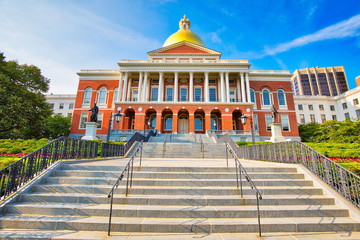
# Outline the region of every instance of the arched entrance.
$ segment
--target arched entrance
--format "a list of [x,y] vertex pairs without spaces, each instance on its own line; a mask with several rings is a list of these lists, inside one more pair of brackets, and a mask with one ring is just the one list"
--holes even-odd
[[243,130],[243,125],[240,118],[242,114],[240,110],[234,110],[232,114],[233,129],[234,131],[239,130]]
[[216,109],[211,112],[211,130],[222,130],[221,112],[220,111]]
[[204,134],[205,132],[205,114],[203,110],[199,109],[195,111],[194,116],[194,129],[195,133],[199,133]]
[[186,110],[183,109],[178,112],[178,133],[181,134],[185,134],[189,133],[189,112]]
[[148,129],[155,129],[156,127],[156,111],[153,109],[148,109],[145,114],[145,123],[147,127],[145,128]]
[[174,130],[172,128],[173,126],[173,112],[169,109],[164,109],[162,113],[162,130],[161,132],[166,133],[170,133]]
[[124,112],[124,116],[123,129],[134,129],[135,121],[135,111],[132,109],[126,109]]

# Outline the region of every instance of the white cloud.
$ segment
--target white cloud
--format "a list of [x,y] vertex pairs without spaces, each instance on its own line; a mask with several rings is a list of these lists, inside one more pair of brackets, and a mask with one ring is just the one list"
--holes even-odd
[[271,55],[275,55],[279,53],[285,52],[291,49],[307,45],[311,43],[332,39],[342,39],[342,38],[358,36],[360,35],[359,28],[360,30],[360,14],[341,22],[335,24],[320,30],[314,33],[300,37],[289,42],[282,43],[272,48],[265,48],[263,56]]
[[35,64],[42,70],[43,75],[51,79],[50,86],[50,91],[54,93],[75,93],[77,87],[78,79],[76,72],[83,68],[117,68],[117,63],[121,58],[134,57],[146,57],[146,51],[158,48],[161,44],[157,40],[151,39],[133,30],[126,27],[126,22],[120,23],[113,23],[109,20],[84,9],[70,2],[40,1],[0,1],[1,12],[0,17],[0,51],[4,52],[8,60],[17,59],[20,63]]

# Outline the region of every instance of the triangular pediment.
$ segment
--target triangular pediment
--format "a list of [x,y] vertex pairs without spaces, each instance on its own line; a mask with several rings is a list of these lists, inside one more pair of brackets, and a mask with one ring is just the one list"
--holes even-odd
[[187,54],[191,54],[208,55],[206,54],[215,55],[221,55],[221,53],[205,47],[185,41],[183,41],[164,47],[148,52],[148,56],[155,55],[160,55],[164,54],[168,55],[171,54],[178,55]]

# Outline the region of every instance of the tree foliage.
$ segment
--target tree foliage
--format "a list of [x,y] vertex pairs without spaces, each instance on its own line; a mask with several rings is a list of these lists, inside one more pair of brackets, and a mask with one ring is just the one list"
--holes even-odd
[[344,121],[339,121],[334,120],[330,121],[325,121],[321,124],[315,123],[311,123],[299,125],[299,133],[302,141],[307,142],[326,142],[349,143],[360,143],[360,120],[356,121],[352,121],[348,120]]
[[52,114],[52,111],[49,104],[45,100],[44,93],[49,89],[49,80],[42,75],[40,69],[33,65],[20,64],[16,61],[6,61],[3,53],[0,52],[0,138],[41,138],[41,128],[44,120]]
[[70,132],[71,122],[71,117],[64,117],[60,114],[56,114],[56,115],[46,118],[44,123],[42,127],[42,137],[55,139],[61,136],[68,136]]

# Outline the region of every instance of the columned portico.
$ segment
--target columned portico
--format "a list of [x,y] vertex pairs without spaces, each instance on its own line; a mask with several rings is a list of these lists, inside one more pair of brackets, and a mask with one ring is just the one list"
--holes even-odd
[[205,98],[205,102],[209,102],[209,72],[204,72],[205,80],[205,87],[204,92]]
[[123,88],[122,100],[123,102],[126,101],[127,98],[126,97],[127,90],[128,78],[128,72],[125,72],[125,76]]
[[143,72],[140,72],[139,75],[139,79],[138,94],[138,101],[139,103],[142,99],[142,92],[143,76]]
[[229,79],[229,72],[225,72],[225,76],[226,90],[226,102],[230,102],[230,94]]
[[174,72],[174,102],[178,102],[178,72]]
[[251,103],[249,102],[251,102],[250,90],[249,75],[248,73],[245,73],[246,83],[247,100],[247,102]]
[[193,93],[193,74],[194,74],[193,72],[189,72],[189,83],[190,81],[189,88],[189,102],[193,102],[194,98]]
[[220,89],[222,90],[220,90],[221,94],[221,102],[225,102],[225,93],[224,78],[224,73],[222,72],[218,73],[220,74],[220,79],[221,85]]
[[164,85],[163,80],[163,72],[159,72],[159,80],[158,95],[158,102],[162,102],[163,100],[163,83]]
[[245,88],[245,84],[244,73],[240,72],[241,84],[241,90],[242,102],[246,102]]

